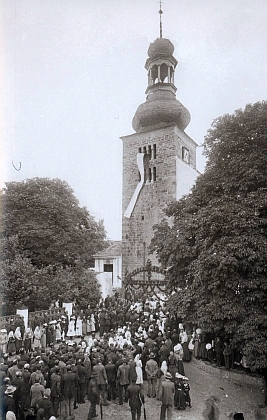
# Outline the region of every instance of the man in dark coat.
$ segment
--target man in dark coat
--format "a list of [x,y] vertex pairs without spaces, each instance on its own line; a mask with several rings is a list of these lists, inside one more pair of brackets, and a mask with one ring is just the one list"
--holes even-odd
[[70,370],[72,369],[71,365],[67,365],[67,373],[63,375],[62,386],[62,393],[63,397],[62,406],[62,410],[63,418],[65,414],[65,418],[70,417],[74,417],[74,402],[76,395],[76,389],[78,385],[77,378],[76,374]]
[[16,390],[15,386],[9,385],[5,391],[5,394],[3,404],[3,411],[4,417],[8,411],[11,411],[15,413],[15,408],[14,393]]
[[141,408],[145,401],[144,398],[143,388],[138,384],[136,384],[136,377],[132,377],[132,383],[128,386],[127,391],[127,397],[129,400],[129,405],[131,410],[132,420],[140,420],[141,416]]
[[116,367],[114,363],[113,362],[111,357],[108,357],[108,364],[104,366],[106,371],[108,383],[107,392],[108,399],[110,402],[111,398],[114,400],[116,399]]
[[101,395],[102,395],[103,403],[104,406],[108,405],[107,400],[107,385],[108,383],[107,376],[105,368],[102,363],[102,361],[100,358],[97,360],[97,364],[93,367],[93,372],[96,372],[98,376],[98,383]]
[[55,416],[58,417],[59,405],[61,393],[61,382],[60,367],[58,366],[55,367],[55,371],[56,372],[52,373],[50,380],[51,386],[51,401],[52,403]]
[[51,391],[48,387],[46,390],[45,388],[44,394],[42,398],[37,400],[36,406],[37,410],[42,409],[44,410],[44,418],[45,420],[49,420],[51,416],[55,415],[54,414],[53,407],[50,399]]
[[91,403],[88,415],[87,420],[91,420],[96,417],[97,417],[96,410],[96,405],[99,404],[100,400],[100,390],[98,384],[98,372],[93,370],[91,379],[89,383],[88,390],[88,397]]
[[86,370],[84,366],[82,364],[82,360],[78,358],[77,363],[78,381],[78,389],[77,402],[80,403],[85,403],[86,386]]
[[175,387],[173,382],[171,382],[172,378],[172,377],[171,373],[167,372],[165,376],[166,380],[162,382],[161,387],[162,387],[161,398],[162,403],[160,416],[160,420],[165,420],[166,418],[166,411],[167,413],[167,419],[170,420],[172,419],[173,409],[174,405],[174,401]]
[[125,393],[125,402],[127,402],[128,401],[127,396],[127,389],[130,383],[130,367],[127,363],[127,360],[124,356],[122,359],[122,363],[118,368],[117,375],[119,390],[119,405],[123,405],[123,390]]

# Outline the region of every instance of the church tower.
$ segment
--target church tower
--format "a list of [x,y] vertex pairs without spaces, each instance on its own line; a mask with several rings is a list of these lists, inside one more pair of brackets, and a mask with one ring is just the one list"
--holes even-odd
[[[158,265],[155,255],[150,255],[148,247],[153,236],[153,226],[161,221],[164,216],[164,210],[171,201],[180,199],[183,195],[188,194],[198,174],[196,167],[196,143],[184,131],[190,121],[190,113],[176,98],[176,89],[174,78],[177,61],[173,55],[174,47],[170,40],[162,37],[162,28],[160,19],[160,36],[148,47],[148,58],[145,64],[148,76],[148,85],[146,91],[146,101],[138,107],[133,119],[132,124],[135,133],[121,138],[123,142],[123,183],[122,206],[122,273],[124,277],[126,271],[130,272],[135,269],[144,265],[149,257],[154,265]],[[162,12],[160,8],[160,18]]]

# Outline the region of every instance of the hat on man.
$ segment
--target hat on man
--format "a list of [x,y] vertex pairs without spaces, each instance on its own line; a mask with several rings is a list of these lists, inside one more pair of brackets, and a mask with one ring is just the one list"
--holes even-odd
[[172,376],[170,372],[167,372],[165,375],[166,379],[172,379]]
[[9,385],[6,390],[5,393],[6,394],[13,394],[15,391],[16,389],[17,388],[11,385]]

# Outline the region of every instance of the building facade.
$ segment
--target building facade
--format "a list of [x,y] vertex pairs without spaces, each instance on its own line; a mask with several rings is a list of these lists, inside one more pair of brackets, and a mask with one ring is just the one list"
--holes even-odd
[[117,288],[121,288],[122,284],[122,245],[121,241],[113,241],[111,245],[106,249],[99,253],[94,255],[95,263],[94,271],[95,269],[97,279],[100,284],[101,288],[102,298],[106,298],[107,296],[112,294],[113,289]]
[[183,195],[188,194],[199,173],[196,169],[196,150],[197,144],[184,131],[190,121],[189,111],[176,99],[176,88],[174,82],[175,71],[178,61],[173,57],[174,46],[168,39],[158,37],[148,48],[148,58],[145,64],[148,75],[148,86],[146,90],[146,101],[137,108],[132,124],[135,133],[121,138],[123,142],[123,182],[122,205],[122,275],[144,265],[148,258],[153,264],[158,265],[156,255],[150,255],[148,248],[153,236],[153,225],[159,223],[165,215],[164,210],[170,202],[180,199]]

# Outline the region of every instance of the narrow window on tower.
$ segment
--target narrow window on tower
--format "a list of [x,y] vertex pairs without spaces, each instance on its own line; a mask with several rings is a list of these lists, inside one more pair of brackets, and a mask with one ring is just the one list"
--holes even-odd
[[156,155],[157,153],[156,148],[156,144],[154,144],[153,147],[153,159],[156,159]]
[[157,175],[156,172],[156,167],[153,167],[153,182],[156,182]]
[[152,155],[152,149],[150,144],[148,147],[148,151],[149,159],[151,159]]
[[190,163],[190,159],[189,150],[184,147],[182,147],[182,158],[185,162],[189,164]]
[[146,146],[144,146],[143,149],[143,153],[146,154],[147,153]]
[[140,146],[138,149],[139,154],[140,153],[142,153],[142,148]]
[[151,182],[152,180],[152,169],[149,167],[148,181]]
[[144,182],[148,181],[147,180],[147,171],[145,167],[144,169]]

